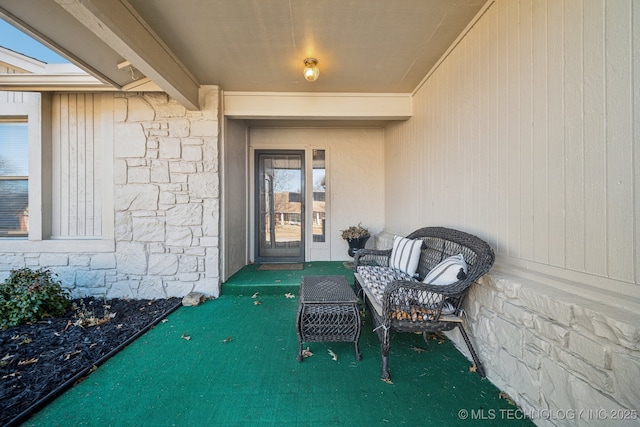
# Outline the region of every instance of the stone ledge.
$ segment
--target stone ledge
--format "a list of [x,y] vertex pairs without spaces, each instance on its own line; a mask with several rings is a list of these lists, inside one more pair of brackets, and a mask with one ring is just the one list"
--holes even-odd
[[[488,286],[496,291],[510,296],[508,302],[529,311],[534,311],[573,329],[581,327],[597,336],[634,350],[640,350],[640,314],[633,312],[631,307],[615,306],[593,300],[525,278],[521,278],[500,272],[492,272],[483,279],[481,286]],[[514,288],[519,289],[516,296],[506,288]],[[527,304],[535,300],[533,307]]]

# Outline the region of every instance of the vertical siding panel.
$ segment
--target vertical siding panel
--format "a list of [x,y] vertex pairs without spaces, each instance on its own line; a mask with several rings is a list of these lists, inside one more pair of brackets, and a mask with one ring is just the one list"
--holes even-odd
[[69,166],[68,175],[69,197],[68,208],[69,212],[68,231],[68,236],[77,236],[78,232],[77,228],[78,218],[78,166],[77,162],[78,156],[78,117],[77,94],[72,94],[69,98]]
[[[426,132],[425,139],[427,142],[425,146],[425,165],[433,164],[431,162],[439,162],[442,160],[435,158],[436,154],[433,149],[443,138],[442,130],[443,126],[442,120],[444,116],[443,109],[436,104],[430,104],[424,107],[429,109],[430,120],[432,127]],[[435,213],[438,209],[438,204],[434,195],[441,192],[443,183],[443,171],[441,167],[433,168],[425,167],[424,171],[426,175],[427,190],[425,206],[429,206],[430,211]],[[439,86],[431,86],[429,92],[429,97],[433,97],[440,100],[441,90]],[[434,220],[432,215],[427,214],[429,219],[424,223],[427,224]]]
[[481,104],[481,111],[482,117],[478,120],[481,129],[480,138],[478,144],[480,151],[480,175],[477,180],[481,193],[480,221],[478,223],[476,232],[486,240],[490,242],[495,242],[497,225],[495,213],[497,201],[497,171],[498,167],[497,160],[497,93],[496,70],[497,46],[495,8],[486,13],[482,23],[482,48],[479,54],[481,61],[480,79],[482,83]]
[[85,200],[86,206],[85,210],[86,226],[84,233],[87,236],[95,236],[95,204],[94,199],[96,192],[94,180],[95,170],[95,142],[94,128],[95,120],[94,113],[95,103],[93,94],[85,94],[85,125],[86,162],[85,183]]
[[[452,93],[450,97],[446,99],[442,98],[446,106],[445,110],[446,113],[443,119],[445,132],[441,143],[451,147],[447,150],[441,150],[437,145],[432,149],[438,153],[439,161],[439,166],[445,170],[448,168],[448,157],[454,149],[453,144],[453,130],[457,130],[457,114],[452,106],[454,97],[457,96],[457,88]],[[457,63],[452,61],[446,66],[447,71],[442,78],[444,87],[450,87],[450,81],[453,77],[452,74],[457,72]],[[439,194],[443,194],[449,191],[450,180],[442,180],[442,188]],[[446,212],[438,212],[439,221],[443,221],[443,224],[449,225],[445,218]]]
[[466,38],[471,48],[472,54],[472,90],[473,96],[472,100],[470,120],[468,120],[470,127],[470,138],[466,143],[467,147],[464,151],[470,151],[472,155],[469,160],[471,164],[469,180],[471,184],[470,188],[472,192],[469,198],[471,205],[468,207],[470,222],[469,230],[475,232],[477,231],[481,222],[482,204],[483,199],[481,196],[483,186],[480,181],[481,167],[483,160],[483,154],[480,149],[480,133],[482,128],[480,120],[483,100],[482,96],[483,86],[481,78],[481,69],[480,46],[485,43],[484,35],[481,30],[482,24],[478,27],[475,27]]
[[585,266],[588,271],[601,275],[606,275],[606,241],[606,218],[607,214],[606,203],[602,203],[606,198],[606,156],[604,96],[604,0],[584,2],[584,31],[583,35],[584,87],[583,107],[584,115],[584,157],[585,161],[584,180],[585,202],[584,218],[585,222]]
[[62,101],[62,95],[54,93],[52,103],[52,193],[52,219],[51,230],[52,236],[61,236],[61,219],[60,215],[62,210],[62,183],[60,174],[62,169],[61,136],[62,131],[61,127],[62,113],[61,109]]
[[533,79],[532,72],[532,7],[531,0],[521,0],[520,4],[519,53],[518,59],[520,64],[519,82],[520,92],[520,157],[520,184],[519,188],[520,196],[520,257],[529,260],[533,260],[533,196],[534,192],[533,175],[532,122],[532,104],[533,98],[532,83]]
[[[467,165],[468,159],[461,155],[461,145],[462,139],[467,137],[468,121],[468,110],[469,82],[467,71],[469,57],[467,51],[468,46],[465,39],[460,45],[460,49],[454,56],[457,67],[455,74],[453,76],[449,76],[449,80],[454,79],[461,83],[456,94],[452,99],[452,110],[455,121],[454,131],[452,135],[451,143],[447,158],[446,170],[454,170],[462,165],[461,169],[458,174],[453,174],[451,182],[446,184],[449,186],[444,194],[454,194],[457,189],[461,189],[466,197],[465,191],[468,191],[466,175],[468,169]],[[447,218],[447,225],[456,224],[464,224],[464,218],[463,211],[465,202],[461,201],[451,217]]]
[[61,194],[60,203],[60,236],[65,236],[69,235],[69,172],[69,140],[70,136],[69,129],[70,120],[69,103],[70,94],[63,94],[61,97],[61,106],[60,125],[61,129],[60,136],[60,156],[61,160],[59,169]]
[[496,250],[499,254],[508,255],[509,251],[509,183],[509,132],[508,124],[510,121],[508,76],[509,68],[507,51],[509,43],[508,24],[508,2],[499,2],[494,7],[497,18],[497,35],[498,53],[496,79],[498,83],[497,88],[497,119],[495,123],[497,131],[497,161],[498,165],[496,178],[497,204],[497,215]]
[[508,24],[508,67],[509,65],[507,83],[509,87],[509,110],[511,114],[508,121],[509,130],[508,165],[509,170],[508,183],[509,189],[508,193],[509,209],[509,232],[508,237],[509,255],[520,258],[521,252],[521,184],[520,163],[521,159],[520,152],[520,92],[521,80],[519,56],[520,52],[519,37],[519,2],[508,2],[509,15]]
[[614,2],[606,2],[606,28],[605,43],[607,54],[606,80],[607,84],[606,107],[607,127],[606,131],[607,145],[607,222],[607,238],[609,277],[629,282],[633,280],[633,234],[629,231],[634,229],[633,174],[633,140],[631,114],[632,108],[631,59],[633,55],[633,47],[631,43],[631,0]]
[[[436,212],[434,220],[438,222],[442,221],[443,210],[437,208],[438,204],[436,194],[443,194],[446,181],[445,171],[443,165],[445,160],[443,155],[446,151],[436,151],[438,144],[443,143],[447,140],[447,136],[446,129],[448,129],[449,120],[451,120],[449,104],[448,100],[442,97],[442,87],[446,87],[446,77],[449,73],[438,73],[436,81],[440,84],[434,85],[430,85],[431,90],[436,98],[442,101],[442,107],[435,114],[438,120],[439,128],[435,138],[430,138],[430,154],[434,157],[429,159],[430,163],[432,161],[441,167],[433,168],[431,173],[434,178],[434,182],[430,189],[432,193],[431,203],[435,213]],[[449,69],[449,63],[443,65]]]
[[449,167],[453,168],[455,164],[462,165],[461,171],[456,175],[456,184],[455,188],[462,190],[463,197],[460,203],[462,209],[458,209],[459,218],[456,218],[456,223],[464,224],[467,229],[471,220],[471,201],[469,196],[473,193],[474,184],[472,177],[473,173],[472,169],[474,160],[471,146],[472,136],[472,130],[471,126],[475,122],[473,114],[473,105],[475,101],[475,89],[473,86],[473,77],[475,70],[473,52],[467,37],[465,37],[462,43],[461,58],[459,62],[465,70],[464,75],[462,69],[457,77],[463,82],[462,87],[462,92],[458,100],[462,108],[458,112],[460,132],[455,145],[456,151],[453,158],[450,159]]
[[566,266],[565,249],[565,189],[564,146],[565,142],[564,127],[564,101],[563,92],[564,70],[563,29],[564,24],[563,13],[563,2],[552,0],[547,3],[548,9],[547,14],[548,18],[547,57],[548,61],[547,78],[548,147],[549,227],[548,231],[549,243],[549,264],[559,267]]
[[86,173],[87,167],[86,144],[86,126],[87,128],[85,94],[78,94],[77,97],[77,183],[77,214],[76,235],[86,235]]
[[533,2],[532,16],[533,48],[533,111],[532,147],[533,181],[533,234],[532,238],[533,250],[533,259],[537,262],[548,263],[549,257],[549,238],[548,171],[548,148],[547,83],[548,79],[547,72],[547,0],[538,0]]
[[52,233],[53,237],[100,236],[102,231],[102,207],[101,200],[103,191],[100,176],[101,170],[99,165],[111,161],[102,155],[100,148],[100,137],[95,128],[101,119],[100,107],[95,104],[94,94],[55,94],[53,99],[52,120]]
[[566,0],[564,13],[565,23],[564,39],[565,67],[564,90],[565,104],[565,132],[566,210],[566,255],[567,263],[566,267],[572,270],[585,271],[584,256],[585,239],[584,234],[584,165],[582,93],[583,72],[582,65],[582,2],[577,0]]
[[[430,160],[435,163],[443,174],[444,174],[447,150],[438,150],[438,144],[449,144],[451,128],[450,125],[454,116],[451,106],[451,100],[442,97],[442,91],[439,87],[447,87],[448,83],[448,78],[453,71],[451,68],[451,64],[448,60],[445,64],[442,64],[437,77],[439,84],[434,86],[432,91],[436,93],[438,98],[442,103],[440,114],[441,131],[439,134],[439,141],[431,141],[430,148]],[[432,202],[437,206],[439,198],[435,195],[443,194],[446,190],[447,181],[444,177],[438,179],[438,186],[433,188],[434,192]],[[434,213],[434,221],[447,225],[443,222],[445,213],[441,210],[437,209]]]

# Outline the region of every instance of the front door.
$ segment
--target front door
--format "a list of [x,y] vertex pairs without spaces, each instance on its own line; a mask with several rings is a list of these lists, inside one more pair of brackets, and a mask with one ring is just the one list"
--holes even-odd
[[257,262],[304,262],[304,219],[305,205],[304,197],[305,193],[304,182],[304,151],[266,150],[256,150],[255,155],[255,172],[256,242],[255,246],[256,250],[255,258]]

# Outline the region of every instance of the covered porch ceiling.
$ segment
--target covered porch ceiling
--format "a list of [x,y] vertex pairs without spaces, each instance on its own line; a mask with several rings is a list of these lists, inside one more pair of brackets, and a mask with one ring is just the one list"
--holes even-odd
[[[445,1],[441,0],[328,0],[315,2],[307,0],[240,0],[236,1],[166,0],[0,0],[0,15],[6,20],[37,39],[103,82],[119,90],[138,85],[146,78],[190,109],[199,109],[198,88],[202,85],[217,85],[226,92],[273,93],[411,94],[488,0]],[[319,61],[320,77],[316,82],[308,83],[302,78],[303,59],[312,56]]]

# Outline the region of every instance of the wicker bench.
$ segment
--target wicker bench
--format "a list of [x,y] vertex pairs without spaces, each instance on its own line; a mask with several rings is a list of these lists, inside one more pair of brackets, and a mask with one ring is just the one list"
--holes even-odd
[[[395,266],[396,258],[392,259],[393,249],[385,250],[361,249],[354,256],[355,281],[354,286],[358,296],[362,298],[373,321],[375,330],[381,342],[382,364],[382,380],[390,379],[388,365],[391,331],[406,332],[422,332],[426,341],[428,333],[447,331],[459,328],[475,364],[477,372],[484,378],[485,372],[463,326],[461,306],[470,286],[492,267],[495,257],[493,250],[487,243],[477,237],[461,231],[442,227],[426,227],[409,234],[406,239],[423,241],[417,244],[420,252],[415,276],[400,272],[389,265]],[[459,273],[449,285],[438,284],[430,278],[441,269],[444,261],[450,257],[458,257],[461,253],[466,265],[466,273]],[[421,282],[425,278],[432,284]]]

